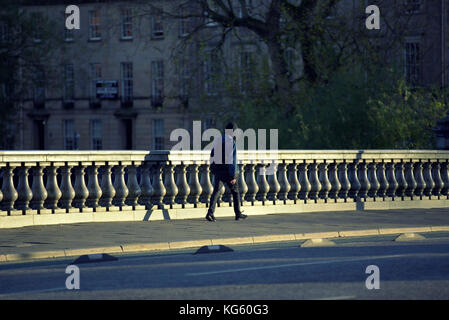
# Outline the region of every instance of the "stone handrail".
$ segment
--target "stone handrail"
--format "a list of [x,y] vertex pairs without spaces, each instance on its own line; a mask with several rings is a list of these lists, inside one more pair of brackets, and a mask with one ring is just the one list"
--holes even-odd
[[[116,211],[207,207],[212,191],[212,176],[209,170],[209,151],[0,151],[0,167],[2,174],[0,198],[0,216],[87,212],[102,212]],[[377,201],[432,200],[449,199],[449,176],[448,169],[449,151],[422,150],[281,150],[277,152],[251,151],[239,151],[239,184],[243,206],[300,204],[317,202],[324,203]],[[229,206],[232,198],[223,186],[220,202],[222,206]],[[270,165],[276,174],[268,174]]]

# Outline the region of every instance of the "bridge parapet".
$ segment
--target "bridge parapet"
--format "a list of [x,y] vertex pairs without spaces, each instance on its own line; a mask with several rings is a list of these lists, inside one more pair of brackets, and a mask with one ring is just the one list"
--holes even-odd
[[[13,216],[34,216],[33,221],[37,221],[37,216],[60,214],[89,213],[90,222],[100,215],[142,212],[143,217],[158,210],[178,210],[171,216],[190,217],[188,209],[204,208],[208,206],[212,190],[213,175],[209,171],[209,151],[1,151],[0,156],[0,167],[2,174],[0,198],[0,227],[8,225],[7,220]],[[449,196],[449,151],[429,150],[281,150],[277,151],[239,151],[239,182],[242,204],[247,209],[258,213],[272,211],[289,212],[378,208],[447,207]],[[219,203],[220,209],[232,214],[229,192],[223,187]],[[205,209],[196,211],[198,217],[205,214]],[[139,220],[142,216],[134,214],[132,219]]]

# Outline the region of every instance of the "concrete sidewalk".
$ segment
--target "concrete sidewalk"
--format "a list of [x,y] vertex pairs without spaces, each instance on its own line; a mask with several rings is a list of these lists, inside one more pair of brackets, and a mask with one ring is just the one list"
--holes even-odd
[[0,229],[0,262],[21,261],[34,259],[57,258],[99,253],[121,253],[177,249],[210,245],[251,244],[269,242],[302,240],[318,238],[331,238],[357,236],[368,236],[384,234],[397,234],[413,232],[426,232],[449,231],[449,208],[447,209],[421,209],[366,211],[324,212],[292,214],[281,214],[257,216],[250,215],[246,220],[236,221],[232,218],[217,218],[218,222],[212,223],[202,219],[128,222],[88,223],[35,226],[11,229]]

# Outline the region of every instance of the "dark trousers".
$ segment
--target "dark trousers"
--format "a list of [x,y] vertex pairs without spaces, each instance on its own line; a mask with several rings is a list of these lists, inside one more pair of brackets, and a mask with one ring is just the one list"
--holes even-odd
[[228,177],[219,174],[215,175],[214,188],[211,197],[209,205],[208,214],[213,214],[215,210],[219,195],[224,182],[231,192],[233,200],[234,211],[236,216],[237,216],[241,213],[240,208],[240,197],[239,193],[238,182],[232,185]]

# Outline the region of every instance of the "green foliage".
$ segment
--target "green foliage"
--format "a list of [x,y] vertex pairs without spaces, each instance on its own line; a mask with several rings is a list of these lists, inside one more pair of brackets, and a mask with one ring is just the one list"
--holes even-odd
[[[369,75],[359,67],[334,73],[326,84],[314,85],[303,83],[287,97],[272,93],[267,90],[259,91],[257,95],[250,96],[234,95],[228,114],[238,121],[240,127],[244,129],[249,128],[277,128],[279,132],[279,148],[284,149],[413,149],[434,148],[434,134],[432,130],[435,126],[437,120],[445,115],[443,92],[437,89],[412,89],[405,84],[399,73],[393,69],[372,71]],[[293,106],[288,111],[286,106]]]

